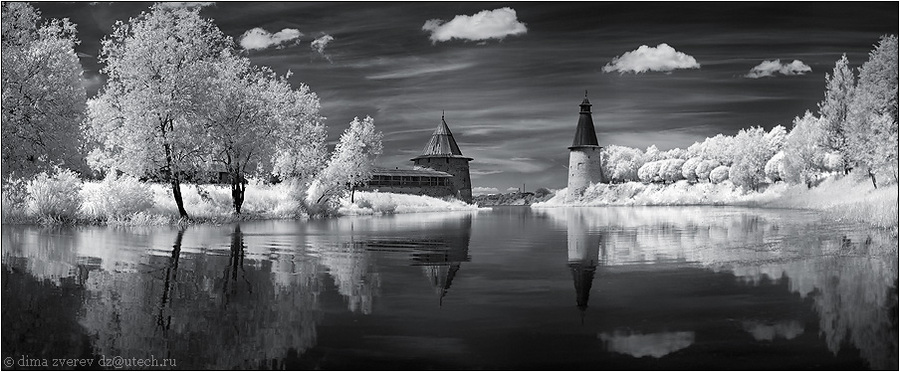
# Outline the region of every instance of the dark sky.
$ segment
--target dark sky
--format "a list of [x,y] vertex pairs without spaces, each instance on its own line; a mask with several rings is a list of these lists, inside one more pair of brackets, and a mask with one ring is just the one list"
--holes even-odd
[[[320,3],[221,2],[204,5],[201,12],[239,43],[246,31],[259,27],[267,32],[245,41],[251,60],[280,72],[293,71],[292,82],[308,84],[319,96],[329,129],[329,140],[334,143],[353,117],[370,115],[385,135],[380,165],[407,167],[424,146],[440,119],[442,110],[464,154],[475,159],[471,164],[474,186],[502,190],[526,183],[527,189],[565,187],[568,153],[578,116],[578,106],[587,90],[593,106],[594,121],[601,146],[613,144],[644,148],[654,144],[661,149],[684,147],[719,133],[734,135],[740,128],[759,125],[767,129],[779,124],[789,128],[793,118],[815,108],[823,93],[825,76],[844,52],[854,68],[862,64],[881,35],[898,33],[898,2],[635,3],[553,2],[501,3],[478,2]],[[114,22],[136,16],[151,3],[35,3],[45,17],[68,18],[78,25],[82,60],[91,95],[103,84],[96,59],[100,39],[110,32]],[[332,38],[319,53],[310,43],[326,35]],[[266,48],[265,40],[281,36],[283,42]],[[627,69],[642,66],[651,70],[637,73]]]

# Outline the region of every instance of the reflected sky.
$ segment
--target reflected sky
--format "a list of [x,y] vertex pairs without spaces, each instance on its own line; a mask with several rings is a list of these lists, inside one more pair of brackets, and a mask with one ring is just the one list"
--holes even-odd
[[50,229],[26,226],[4,226],[2,231],[4,324],[36,324],[3,328],[4,355],[112,355],[178,358],[180,368],[465,369],[723,369],[737,362],[749,369],[794,368],[893,369],[897,362],[897,238],[856,226],[834,225],[809,212],[705,207],[628,207],[551,209],[505,208],[472,212],[369,216],[305,221],[266,221],[217,226],[130,228],[83,227]]

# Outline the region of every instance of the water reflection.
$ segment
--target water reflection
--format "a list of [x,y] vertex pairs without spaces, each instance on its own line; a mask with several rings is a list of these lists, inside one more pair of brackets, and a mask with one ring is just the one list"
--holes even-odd
[[607,346],[607,350],[632,356],[638,358],[649,356],[655,358],[660,358],[669,354],[688,347],[693,344],[695,336],[694,332],[665,332],[646,334],[635,333],[628,331],[617,330],[613,333],[602,333],[598,334],[598,338],[605,342]]
[[804,333],[804,327],[799,321],[795,320],[782,321],[774,324],[769,324],[753,320],[751,321],[745,321],[742,323],[744,330],[751,334],[755,340],[762,341],[772,341],[779,337],[787,340],[791,340]]
[[[302,222],[275,221],[181,228],[71,228],[3,227],[4,351],[40,356],[106,356],[176,358],[180,368],[495,369],[537,368],[590,369],[600,365],[622,368],[722,368],[732,362],[720,355],[790,349],[813,353],[806,366],[895,369],[897,365],[897,237],[850,226],[823,223],[814,213],[726,208],[637,208],[513,209],[484,213],[448,213],[346,218]],[[573,322],[572,289],[582,322]],[[676,364],[689,359],[712,364]]]
[[[813,308],[819,316],[819,332],[834,356],[849,343],[876,369],[896,369],[898,354],[898,295],[897,240],[885,232],[862,230],[833,231],[831,226],[825,226],[813,213],[793,214],[788,218],[776,212],[763,210],[744,210],[679,207],[675,208],[597,208],[549,209],[537,211],[567,229],[569,260],[575,281],[579,308],[586,305],[596,265],[641,271],[643,265],[697,267],[734,274],[739,281],[752,286],[783,279],[791,292],[812,300]],[[628,334],[623,336],[618,330],[613,333],[601,333],[599,337],[613,350],[632,355],[653,353],[622,350],[667,350],[659,343],[681,345],[688,337],[650,336]],[[741,322],[743,329],[758,341],[771,341],[777,338],[790,340],[804,333],[804,326],[797,320],[748,319]]]
[[598,263],[600,252],[601,238],[599,234],[589,232],[587,228],[588,224],[584,214],[577,209],[566,209],[566,214],[568,267],[570,268],[576,293],[576,306],[581,311],[582,323],[587,308],[591,289]]

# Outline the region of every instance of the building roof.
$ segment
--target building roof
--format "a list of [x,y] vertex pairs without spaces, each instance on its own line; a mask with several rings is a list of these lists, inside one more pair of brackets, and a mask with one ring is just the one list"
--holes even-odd
[[575,137],[572,146],[569,148],[585,146],[599,146],[592,118],[591,107],[592,106],[587,97],[587,92],[586,90],[584,99],[580,106],[579,118],[578,120]]
[[378,168],[374,168],[372,173],[373,175],[392,176],[408,176],[431,177],[447,178],[452,177],[449,173],[427,169],[400,169]]
[[474,159],[463,156],[442,114],[441,122],[433,133],[431,138],[424,148],[422,154],[414,159],[433,157],[446,158],[444,157],[461,158],[470,160]]

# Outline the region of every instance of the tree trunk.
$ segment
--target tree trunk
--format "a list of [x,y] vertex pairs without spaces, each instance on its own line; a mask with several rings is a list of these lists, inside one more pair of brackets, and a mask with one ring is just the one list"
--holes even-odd
[[355,203],[355,186],[352,186],[351,189],[351,204],[354,203]]
[[172,188],[174,197],[179,213],[179,218],[187,219],[188,215],[184,207],[184,204],[180,188],[180,181],[177,177],[173,177],[171,181]]
[[869,169],[868,174],[870,177],[874,188],[877,189],[876,177],[874,173],[870,170]]
[[235,214],[240,214],[242,205],[244,200],[245,184],[243,176],[238,172],[232,172],[231,177],[231,190],[234,210]]

